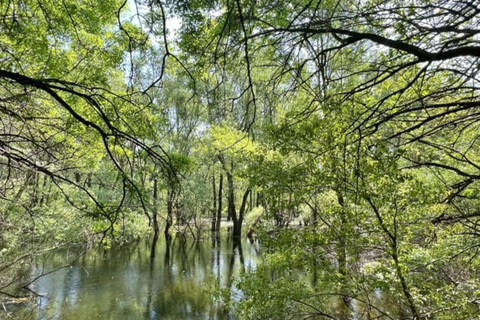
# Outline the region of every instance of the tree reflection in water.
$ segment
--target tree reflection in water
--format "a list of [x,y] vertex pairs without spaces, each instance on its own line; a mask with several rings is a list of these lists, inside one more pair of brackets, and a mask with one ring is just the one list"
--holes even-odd
[[[71,266],[41,278],[32,284],[32,289],[46,297],[38,297],[37,307],[24,304],[15,307],[15,313],[25,319],[122,319],[232,319],[231,315],[214,302],[214,289],[234,285],[233,279],[243,271],[246,265],[255,266],[262,259],[256,250],[243,251],[242,244],[252,246],[244,240],[234,242],[222,239],[218,235],[198,241],[185,237],[178,236],[168,240],[161,238],[148,241],[139,241],[130,244],[112,248],[104,259],[103,249],[93,249]],[[32,278],[44,270],[50,270],[69,262],[67,261],[78,249],[72,248],[68,250],[60,250],[39,261],[29,273]],[[237,289],[232,288],[232,298],[237,299],[242,295]]]

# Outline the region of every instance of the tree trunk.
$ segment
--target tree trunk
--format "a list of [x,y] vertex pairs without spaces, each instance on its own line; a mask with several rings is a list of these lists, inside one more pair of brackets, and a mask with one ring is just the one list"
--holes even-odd
[[153,200],[153,223],[154,235],[154,239],[157,239],[159,234],[159,227],[157,218],[158,212],[157,207],[158,191],[158,187],[157,178],[154,178]]
[[249,203],[249,207],[252,208],[253,208],[254,198],[253,200],[254,196],[254,192],[252,192],[254,191],[250,192]]
[[216,228],[217,222],[216,224],[217,210],[217,201],[216,188],[215,177],[215,173],[213,173],[212,178],[212,185],[213,201],[212,216],[211,227],[211,231],[214,232],[218,231]]
[[229,170],[225,173],[227,174],[228,194],[227,198],[228,206],[228,212],[227,221],[229,221],[234,218],[235,215],[236,217],[235,199],[234,186],[233,179],[233,175]]
[[337,196],[338,202],[341,207],[340,217],[341,223],[340,227],[339,244],[337,250],[339,269],[340,275],[345,276],[347,272],[347,262],[346,243],[345,238],[346,216],[346,211],[345,206],[344,199],[341,193],[337,190]]
[[170,239],[169,230],[173,223],[173,214],[174,194],[174,190],[169,189],[167,192],[167,215],[165,228],[164,232],[166,239]]
[[86,186],[89,188],[93,187],[92,186],[92,178],[93,174],[91,172],[89,173],[88,173],[86,181]]
[[47,175],[43,175],[43,184],[41,190],[41,196],[39,200],[39,206],[42,206],[45,202],[46,195],[47,179],[48,179]]
[[75,175],[75,182],[76,184],[80,184],[81,180],[81,174],[79,172],[75,172],[74,177]]
[[221,222],[222,206],[223,183],[223,174],[220,174],[219,182],[218,201],[218,207],[216,223],[216,231],[219,231],[220,229]]
[[234,239],[238,239],[241,238],[241,232],[245,213],[247,206],[248,201],[248,197],[250,193],[251,189],[247,189],[244,194],[242,200],[241,206],[238,214],[238,218],[236,214],[233,216],[233,224],[234,222],[233,231],[233,235],[232,235]]

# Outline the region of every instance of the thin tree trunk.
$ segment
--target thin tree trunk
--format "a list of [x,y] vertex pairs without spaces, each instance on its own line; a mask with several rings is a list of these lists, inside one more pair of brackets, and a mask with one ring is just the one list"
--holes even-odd
[[339,267],[339,271],[342,276],[345,276],[347,272],[347,261],[346,244],[345,237],[346,217],[346,213],[344,199],[341,193],[337,190],[337,196],[338,202],[341,208],[340,216],[341,224],[340,228],[339,243],[337,250],[338,259]]
[[87,176],[86,183],[87,187],[90,188],[92,187],[92,178],[93,174],[90,172],[90,174],[89,172]]
[[253,202],[254,204],[253,197],[253,192],[254,191],[250,192],[249,203],[250,208],[253,208]]
[[30,206],[33,207],[37,206],[39,203],[39,198],[40,182],[40,173],[36,172],[35,172],[33,176],[32,186],[33,186],[32,191],[31,202]]
[[158,187],[157,178],[154,178],[154,182],[153,199],[153,224],[154,234],[154,238],[157,239],[159,234],[159,227],[157,218],[158,212],[157,206],[158,192]]
[[173,223],[173,213],[174,195],[174,191],[170,189],[168,190],[167,191],[167,215],[165,228],[164,232],[166,239],[170,239],[169,230]]
[[81,180],[81,174],[79,172],[75,172],[75,173],[74,175],[76,184],[80,184]]
[[229,221],[234,218],[235,215],[236,217],[235,199],[234,188],[233,178],[233,174],[229,171],[227,171],[228,194],[227,201],[228,199],[228,212],[227,221]]
[[216,188],[215,177],[215,173],[213,173],[212,178],[212,185],[213,201],[212,216],[211,227],[211,231],[214,232],[218,231],[216,228],[217,222],[216,224],[217,210],[217,201]]
[[222,202],[223,186],[223,174],[220,174],[219,182],[218,201],[218,207],[216,223],[216,231],[218,231],[220,230],[221,220],[222,210],[222,206],[223,200]]
[[391,252],[391,256],[394,262],[396,270],[397,275],[401,284],[403,293],[409,305],[409,307],[414,320],[422,319],[415,305],[415,303],[406,280],[403,273],[402,269],[400,265],[398,254],[398,244],[396,230],[396,220],[395,223],[395,230],[393,233],[389,230],[385,224],[381,215],[378,209],[369,196],[366,199],[370,205],[373,210],[380,225],[380,226],[387,236],[388,236],[392,253]]
[[44,179],[43,178],[43,183],[41,191],[41,195],[42,194],[39,201],[39,206],[42,206],[44,204],[46,196],[47,177],[47,175],[43,175]]
[[[344,277],[344,281],[342,283],[341,290],[346,293],[348,292],[349,288],[348,289],[347,264],[347,258],[346,235],[346,231],[347,225],[345,201],[341,192],[337,190],[337,199],[340,206],[340,225],[338,233],[339,233],[339,243],[337,247],[337,252],[339,269],[339,273]],[[345,293],[342,298],[346,306],[351,307],[351,297]]]

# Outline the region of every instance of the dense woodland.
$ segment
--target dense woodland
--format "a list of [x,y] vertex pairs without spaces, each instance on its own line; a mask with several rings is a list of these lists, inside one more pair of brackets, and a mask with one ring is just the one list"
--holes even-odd
[[377,290],[388,292],[405,319],[478,319],[480,315],[480,76],[480,2],[476,0],[339,0],[178,0],[61,0],[0,0],[0,296],[18,296],[11,289],[23,285],[28,295],[28,280],[15,276],[41,253],[74,243],[100,243],[107,251],[112,245],[150,236],[165,241],[178,232],[198,236],[200,230],[218,232],[226,218],[233,223],[232,238],[242,237],[252,227],[268,251],[266,268],[285,271],[303,265],[316,274],[314,285],[286,277],[272,281],[261,268],[244,274],[237,282],[245,297],[230,304],[239,319],[341,319],[340,311],[328,307],[329,301],[340,297],[346,305],[363,305],[364,311],[356,319],[399,319],[378,307],[371,295]]

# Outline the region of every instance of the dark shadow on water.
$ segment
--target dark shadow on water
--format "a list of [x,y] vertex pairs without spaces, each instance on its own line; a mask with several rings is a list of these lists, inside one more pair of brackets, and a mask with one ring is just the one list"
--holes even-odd
[[158,241],[158,234],[155,234],[152,241],[150,255],[151,264],[152,266],[155,259],[156,255],[156,249]]

